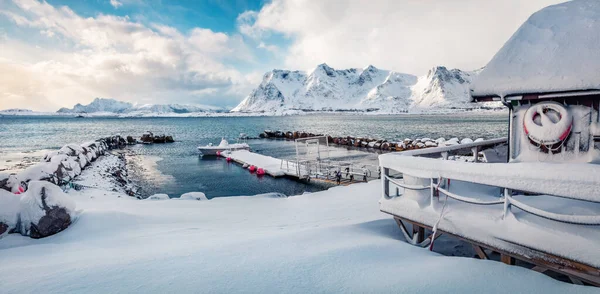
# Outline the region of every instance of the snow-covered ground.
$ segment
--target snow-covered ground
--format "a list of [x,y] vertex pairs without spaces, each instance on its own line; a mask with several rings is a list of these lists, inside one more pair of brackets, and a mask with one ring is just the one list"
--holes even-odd
[[76,202],[77,218],[68,229],[54,236],[37,240],[13,234],[0,239],[0,293],[111,292],[177,292],[228,293],[235,292],[258,293],[270,292],[281,293],[383,292],[518,293],[597,293],[597,289],[566,284],[536,272],[495,262],[467,258],[447,257],[404,243],[394,221],[379,211],[378,201],[381,196],[380,181],[333,188],[327,191],[285,198],[274,194],[249,197],[228,197],[209,200],[164,200],[142,201],[126,196],[120,190],[110,191],[114,186],[107,177],[98,176],[98,171],[114,165],[115,156],[102,156],[83,172],[77,182],[92,187],[80,191],[70,190],[67,195]]

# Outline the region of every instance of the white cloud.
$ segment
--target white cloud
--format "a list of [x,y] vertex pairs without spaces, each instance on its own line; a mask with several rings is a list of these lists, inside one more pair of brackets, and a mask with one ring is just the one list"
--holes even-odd
[[563,1],[551,0],[536,0],[524,1],[516,0],[494,1],[468,0],[446,1],[425,0],[421,1],[399,0],[344,1],[274,0],[258,12],[248,11],[237,17],[240,32],[254,38],[260,38],[272,31],[290,37],[292,42],[286,57],[286,66],[291,68],[308,69],[323,61],[335,67],[362,67],[370,64],[403,72],[422,74],[434,65],[444,65],[466,69],[474,69],[484,66],[501,46],[530,14],[548,5]]
[[121,2],[117,0],[110,0],[110,4],[116,9],[123,5],[122,2]]
[[279,47],[275,45],[268,45],[261,41],[257,47],[258,48],[266,50],[272,53],[279,53]]
[[[56,48],[22,42],[8,38],[0,41],[0,72],[15,72],[18,78],[4,79],[0,89],[0,108],[27,107],[39,110],[88,102],[95,97],[108,97],[135,102],[154,103],[203,103],[208,95],[223,96],[234,88],[249,91],[252,86],[236,69],[228,65],[227,61],[242,58],[250,61],[253,57],[240,36],[234,36],[197,27],[188,32],[181,32],[174,28],[157,24],[147,27],[128,18],[102,14],[95,17],[81,17],[66,7],[54,7],[47,3],[30,0],[13,0],[20,10],[1,12],[19,26],[31,28],[48,37],[58,38],[64,45]],[[58,49],[69,43],[74,44],[68,49]],[[242,96],[222,98],[240,100]]]

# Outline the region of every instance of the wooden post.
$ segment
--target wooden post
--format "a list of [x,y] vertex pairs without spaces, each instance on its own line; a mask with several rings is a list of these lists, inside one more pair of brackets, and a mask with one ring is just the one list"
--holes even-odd
[[472,245],[475,251],[479,257],[480,259],[484,260],[488,260],[489,258],[487,254],[485,252],[483,248],[477,245],[473,244]]
[[424,239],[425,232],[424,228],[420,226],[418,226],[414,224],[412,224],[413,230],[413,237],[414,239],[414,234],[418,234],[418,236],[416,242],[419,243],[423,242],[425,238]]
[[515,265],[515,260],[514,258],[510,256],[505,254],[501,254],[501,262],[506,264],[509,265]]

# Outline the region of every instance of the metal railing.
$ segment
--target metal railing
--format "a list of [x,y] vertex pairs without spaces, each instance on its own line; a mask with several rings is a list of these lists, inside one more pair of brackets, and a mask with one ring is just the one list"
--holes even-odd
[[[525,194],[536,194],[548,197],[558,197],[595,203],[600,203],[600,165],[586,164],[580,165],[567,176],[556,175],[548,179],[548,175],[540,174],[538,170],[556,168],[558,164],[544,163],[477,163],[482,169],[473,168],[475,163],[455,162],[443,162],[438,159],[424,158],[413,158],[413,156],[441,157],[448,158],[444,154],[472,148],[474,153],[487,146],[492,146],[506,141],[506,139],[496,139],[468,144],[425,149],[393,154],[381,155],[380,160],[382,175],[383,197],[389,200],[402,195],[398,192],[399,188],[415,191],[430,189],[430,204],[440,193],[450,198],[465,203],[475,205],[503,205],[503,217],[508,214],[513,206],[532,215],[560,222],[581,225],[600,225],[600,215],[586,215],[564,214],[549,212],[539,208],[533,207],[518,200],[514,197],[529,197]],[[493,200],[480,200],[450,192],[446,186],[449,180],[456,180],[476,184],[497,187],[504,191],[503,195]],[[412,185],[401,182],[390,175],[392,171],[403,176],[430,182],[429,186]],[[396,195],[390,195],[390,186],[396,186]],[[518,177],[521,181],[511,181],[509,177]],[[504,171],[499,176],[495,171]],[[548,186],[549,181],[554,184]]]

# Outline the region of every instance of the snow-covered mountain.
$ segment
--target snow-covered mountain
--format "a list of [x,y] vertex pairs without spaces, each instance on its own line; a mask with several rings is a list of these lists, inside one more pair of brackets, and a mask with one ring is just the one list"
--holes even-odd
[[472,108],[470,93],[470,86],[472,78],[477,72],[469,72],[456,69],[449,70],[445,67],[439,66],[430,70],[425,76],[419,77],[418,81],[412,88],[412,93],[413,107],[421,109],[436,108]]
[[87,105],[77,104],[72,108],[62,108],[57,111],[59,113],[85,113],[92,114],[96,113],[117,114],[131,116],[157,115],[174,114],[203,113],[222,112],[223,109],[215,107],[206,106],[202,107],[193,105],[169,104],[149,104],[141,105],[124,102],[112,99],[102,98],[97,98]]
[[28,109],[14,108],[12,109],[10,109],[0,110],[0,113],[4,113],[8,114],[12,113],[17,114],[23,114],[32,113],[33,111]]
[[325,64],[320,64],[312,71],[308,73],[300,71],[274,70],[265,74],[260,85],[249,94],[232,112],[249,112],[280,113],[287,110],[322,111],[376,111],[386,113],[393,113],[413,111],[426,111],[430,109],[471,109],[477,106],[470,102],[469,88],[472,78],[477,73],[463,71],[456,69],[449,70],[442,66],[432,68],[427,75],[421,77],[377,68],[371,65],[363,69],[354,68],[342,70],[336,70]]

